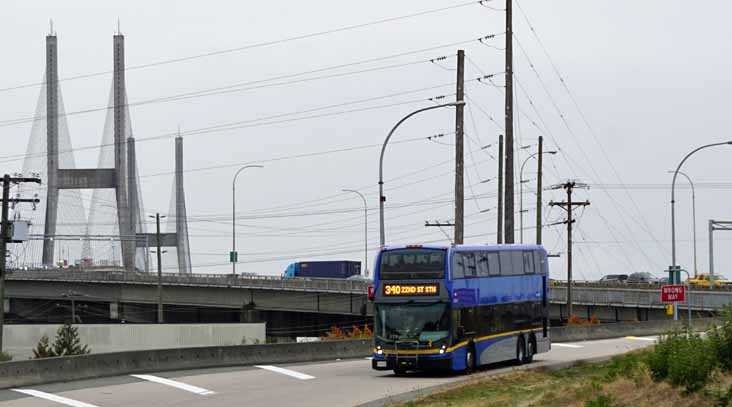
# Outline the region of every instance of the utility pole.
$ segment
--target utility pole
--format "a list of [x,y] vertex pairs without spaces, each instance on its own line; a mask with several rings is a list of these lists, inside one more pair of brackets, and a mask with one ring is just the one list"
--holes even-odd
[[539,136],[538,141],[538,157],[537,155],[538,163],[537,186],[536,197],[537,195],[536,206],[536,245],[542,245],[542,188],[543,166],[543,136]]
[[506,0],[506,31],[505,60],[506,65],[505,78],[505,131],[506,135],[505,142],[505,173],[504,177],[505,187],[504,215],[505,219],[505,232],[504,241],[509,244],[514,243],[514,156],[513,117],[513,62],[512,39],[512,0]]
[[12,177],[5,173],[2,183],[2,205],[0,225],[0,353],[3,349],[3,339],[5,304],[5,282],[6,266],[7,244],[10,240],[9,231],[9,204],[25,202],[37,204],[39,200],[35,198],[32,199],[10,198],[10,188],[12,183],[41,183],[40,178],[32,178]]
[[567,297],[568,317],[573,316],[572,287],[573,283],[572,272],[572,225],[575,221],[573,218],[573,207],[590,206],[590,201],[578,202],[572,202],[572,193],[574,188],[588,189],[589,185],[572,181],[568,181],[567,183],[552,186],[551,189],[564,189],[567,194],[567,200],[563,202],[550,202],[549,206],[559,206],[567,211],[567,220],[563,223],[567,223],[567,277],[568,281],[567,286]]
[[457,57],[457,77],[456,100],[459,104],[456,107],[455,133],[456,137],[456,146],[455,150],[456,154],[455,191],[455,214],[454,245],[464,244],[464,50],[458,50]]
[[503,135],[499,135],[499,139],[498,166],[498,205],[497,212],[497,244],[503,244],[503,233],[504,235],[503,226],[503,178],[504,174],[503,167],[504,145],[504,140]]
[[157,285],[157,323],[162,324],[164,320],[162,285],[162,255],[163,251],[161,249],[162,244],[161,240],[160,223],[160,218],[166,218],[158,213],[156,215],[149,218],[156,218],[156,242],[157,268],[158,272],[157,273],[158,278]]

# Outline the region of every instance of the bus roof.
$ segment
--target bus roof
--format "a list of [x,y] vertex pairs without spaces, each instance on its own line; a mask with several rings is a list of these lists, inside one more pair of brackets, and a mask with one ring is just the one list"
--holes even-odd
[[382,251],[396,250],[400,249],[413,248],[438,249],[446,250],[451,249],[454,251],[466,251],[489,250],[495,251],[508,250],[540,250],[545,251],[544,247],[540,245],[512,244],[488,245],[457,245],[433,244],[422,244],[420,245],[389,245],[384,247]]

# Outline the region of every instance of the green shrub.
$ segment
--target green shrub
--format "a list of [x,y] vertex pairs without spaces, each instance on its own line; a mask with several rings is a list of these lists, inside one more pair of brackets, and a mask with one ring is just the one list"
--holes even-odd
[[78,328],[74,327],[69,323],[62,325],[58,330],[53,345],[53,350],[54,356],[65,356],[89,354],[90,350],[87,345],[82,345],[78,333]]
[[722,311],[722,324],[718,327],[714,327],[708,332],[708,336],[714,349],[720,368],[726,372],[732,372],[732,307],[726,305]]
[[662,336],[647,357],[646,362],[649,368],[651,376],[654,380],[658,381],[666,379],[668,376],[669,359],[672,353],[679,347],[679,343],[683,338],[683,334],[678,331],[672,331],[668,335]]
[[9,354],[5,352],[0,351],[0,362],[7,362],[12,360],[12,356]]
[[57,356],[56,355],[49,343],[49,339],[47,335],[43,335],[36,346],[36,348],[32,350],[35,359],[45,358]]
[[693,392],[698,390],[705,386],[717,364],[715,352],[710,340],[702,338],[697,335],[691,334],[683,338],[673,350],[668,360],[668,377],[672,385],[682,387],[688,392]]

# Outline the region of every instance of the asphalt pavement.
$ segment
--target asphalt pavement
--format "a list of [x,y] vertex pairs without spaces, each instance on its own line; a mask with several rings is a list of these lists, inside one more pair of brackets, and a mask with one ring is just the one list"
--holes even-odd
[[[0,390],[0,407],[67,406],[77,407],[154,406],[202,406],[225,407],[236,406],[259,407],[288,406],[355,406],[363,404],[378,405],[425,393],[437,387],[465,379],[463,375],[432,375],[416,373],[398,377],[389,372],[371,370],[371,360],[364,358],[302,364],[286,364],[274,366],[254,366],[132,375],[4,390]],[[537,355],[531,366],[549,366],[564,362],[595,359],[619,354],[652,345],[656,337],[627,337],[615,339],[553,344],[550,352]],[[515,368],[506,364],[481,368],[477,375],[485,376],[503,373]]]

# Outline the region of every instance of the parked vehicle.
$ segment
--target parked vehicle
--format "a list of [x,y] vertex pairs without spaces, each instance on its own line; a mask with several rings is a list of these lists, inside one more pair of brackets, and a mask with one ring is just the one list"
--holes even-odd
[[361,263],[353,261],[314,261],[312,262],[303,262],[293,263],[288,266],[283,275],[283,278],[294,278],[298,277],[305,278],[326,278],[345,279],[361,274]]
[[627,282],[628,278],[628,274],[610,274],[602,277],[598,282],[601,283],[623,283]]
[[722,275],[716,274],[712,275],[707,273],[700,273],[695,277],[687,280],[688,284],[703,286],[707,287],[711,286],[712,280],[717,288],[718,287],[724,285],[732,285],[732,281],[728,280]]
[[657,283],[658,280],[655,276],[648,272],[637,272],[629,275],[626,283],[633,284],[650,284]]

